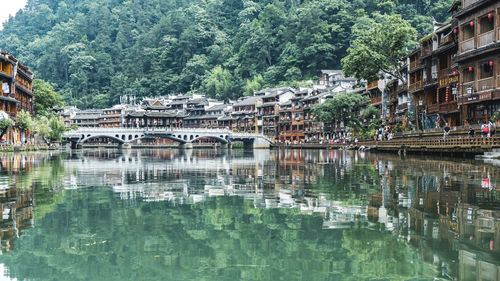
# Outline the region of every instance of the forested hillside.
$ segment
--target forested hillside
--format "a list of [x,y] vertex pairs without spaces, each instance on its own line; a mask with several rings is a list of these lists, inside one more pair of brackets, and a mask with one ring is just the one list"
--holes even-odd
[[454,0],[397,0],[393,1],[373,0],[263,0],[84,0],[28,0],[27,6],[4,24],[0,36],[0,48],[8,50],[34,71],[37,76],[52,83],[67,103],[83,107],[103,107],[115,103],[121,94],[134,93],[140,96],[153,96],[179,92],[203,92],[222,99],[234,98],[264,86],[316,78],[320,70],[338,68],[352,37],[350,29],[363,22],[363,18],[377,11],[381,13],[399,13],[413,25],[422,35],[432,30],[432,17],[439,21],[446,20],[448,7]]

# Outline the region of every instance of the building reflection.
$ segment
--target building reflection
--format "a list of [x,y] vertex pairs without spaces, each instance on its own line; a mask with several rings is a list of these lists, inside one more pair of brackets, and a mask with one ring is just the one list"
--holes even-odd
[[499,169],[473,161],[432,160],[423,158],[404,159],[390,155],[378,155],[333,150],[327,151],[290,150],[241,152],[220,150],[200,150],[190,151],[168,150],[136,150],[123,153],[108,151],[91,151],[73,156],[79,160],[66,163],[77,189],[82,186],[112,186],[122,199],[159,201],[168,200],[181,204],[201,202],[212,196],[241,196],[253,201],[255,208],[297,208],[306,213],[319,213],[323,218],[323,228],[342,228],[365,227],[382,229],[397,236],[419,250],[426,262],[435,265],[438,270],[435,277],[447,280],[500,280],[500,226]]
[[1,216],[0,223],[0,243],[2,253],[14,250],[16,240],[23,234],[25,230],[34,226],[34,213],[33,209],[34,199],[34,190],[33,183],[30,179],[26,178],[30,176],[38,157],[34,154],[30,155],[10,154],[10,155],[0,155],[0,212]]
[[[405,159],[392,155],[378,155],[350,151],[328,150],[262,150],[246,151],[210,150],[86,150],[82,152],[69,152],[64,157],[64,177],[62,186],[66,189],[109,186],[117,196],[133,205],[135,201],[170,201],[176,204],[195,204],[216,196],[239,196],[251,201],[256,208],[295,208],[306,214],[316,213],[322,215],[324,228],[332,229],[371,228],[386,232],[417,249],[425,261],[436,268],[435,277],[441,280],[500,280],[500,169],[472,160],[459,161],[413,157]],[[0,226],[2,251],[12,251],[15,242],[25,229],[33,226],[36,179],[29,180],[23,179],[51,160],[50,156],[16,154],[0,157],[1,210],[3,215]]]

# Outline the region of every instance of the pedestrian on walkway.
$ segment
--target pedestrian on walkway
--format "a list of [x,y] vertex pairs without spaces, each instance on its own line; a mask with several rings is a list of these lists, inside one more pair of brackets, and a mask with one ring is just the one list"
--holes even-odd
[[471,127],[469,127],[469,137],[474,138],[475,136],[475,132],[473,128]]
[[444,128],[443,129],[444,133],[443,136],[443,140],[445,140],[449,133],[451,129],[448,124],[449,123],[446,123]]
[[495,123],[490,120],[488,124],[489,129],[489,133],[492,138],[494,136],[496,131],[496,127]]
[[481,128],[482,137],[484,137],[488,136],[489,132],[489,129],[487,124],[483,124],[482,123]]

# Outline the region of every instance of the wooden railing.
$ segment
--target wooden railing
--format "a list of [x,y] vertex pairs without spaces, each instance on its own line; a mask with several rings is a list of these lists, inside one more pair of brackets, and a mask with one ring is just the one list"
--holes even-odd
[[458,109],[456,100],[451,102],[445,103],[439,105],[439,112],[445,113],[457,111]]
[[489,44],[494,42],[495,40],[495,31],[494,29],[492,30],[487,32],[479,35],[478,42],[478,47],[482,47]]
[[375,88],[378,87],[378,81],[375,81],[367,85],[367,90],[370,90]]
[[410,69],[412,69],[417,67],[421,64],[420,63],[418,59],[417,60],[411,61],[410,64]]
[[406,103],[398,104],[396,107],[396,109],[399,110],[403,110],[407,108],[408,108],[408,103],[404,102]]
[[432,54],[432,48],[430,47],[425,47],[421,49],[421,55],[422,57]]
[[440,105],[438,104],[431,104],[427,106],[427,112],[431,113],[432,112],[438,112],[440,108]]
[[495,77],[492,76],[492,77],[487,78],[478,80],[478,91],[482,91],[492,89],[496,88],[495,87]]
[[463,0],[463,8],[465,8],[479,1],[480,0]]
[[423,81],[417,81],[414,83],[409,85],[409,90],[410,92],[414,92],[418,90],[422,89],[423,85]]
[[399,147],[422,148],[457,148],[492,147],[500,147],[500,137],[484,137],[478,136],[474,138],[466,137],[461,137],[442,139],[443,138],[425,139],[404,139],[398,140],[376,141],[364,141],[358,142],[358,145],[362,145],[366,147],[370,147],[374,146],[381,147]]
[[[475,82],[473,81],[469,82],[464,82],[462,85],[462,95],[466,95],[473,94],[475,91]],[[469,90],[470,89],[472,90]]]
[[376,98],[371,98],[370,103],[373,104],[381,103],[382,101],[382,97],[374,97]]
[[469,38],[471,39],[464,40],[460,45],[460,50],[462,53],[465,52],[472,50],[475,48],[475,42],[474,38]]
[[438,73],[438,79],[441,79],[448,78],[448,77],[452,72],[450,68],[446,68],[446,69],[439,70]]

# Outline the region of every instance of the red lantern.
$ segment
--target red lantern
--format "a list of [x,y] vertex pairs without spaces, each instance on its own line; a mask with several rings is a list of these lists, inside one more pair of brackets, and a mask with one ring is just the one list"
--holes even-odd
[[475,24],[472,20],[470,23],[471,28],[472,27],[474,27],[474,23]]
[[455,70],[453,73],[453,76],[457,76],[457,72]]
[[469,71],[472,72],[473,71],[473,67],[469,67]]
[[488,19],[492,19],[493,17],[493,16],[490,12],[488,15]]
[[457,34],[458,32],[459,31],[455,28],[453,31],[454,34]]
[[489,66],[493,66],[494,64],[493,60],[492,62],[491,60],[489,63]]

